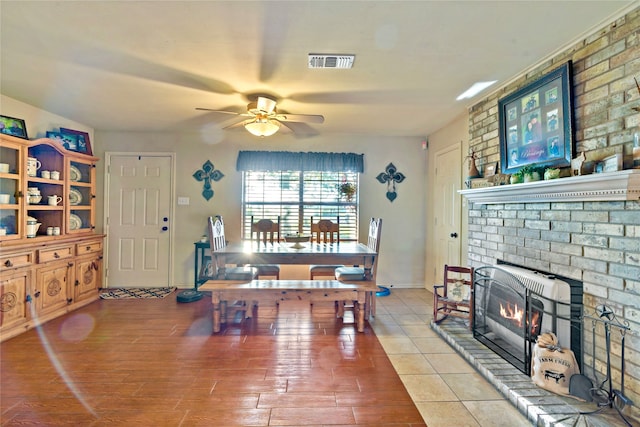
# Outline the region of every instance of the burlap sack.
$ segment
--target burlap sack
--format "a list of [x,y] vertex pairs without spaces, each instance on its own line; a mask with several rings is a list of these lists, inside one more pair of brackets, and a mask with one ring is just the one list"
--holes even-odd
[[558,347],[557,337],[552,332],[539,335],[533,350],[531,368],[531,376],[534,383],[540,387],[558,394],[565,395],[569,395],[569,385],[571,376],[580,373],[574,353],[570,349]]

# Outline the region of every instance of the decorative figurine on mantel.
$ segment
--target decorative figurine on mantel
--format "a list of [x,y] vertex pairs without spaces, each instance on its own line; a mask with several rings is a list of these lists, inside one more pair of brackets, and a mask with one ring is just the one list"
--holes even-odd
[[476,166],[475,160],[477,159],[476,154],[473,150],[474,149],[470,149],[469,152],[469,156],[466,157],[469,159],[469,164],[468,179],[480,178],[481,176]]
[[584,162],[586,159],[585,153],[581,151],[580,155],[575,158],[571,160],[571,166],[572,176],[578,176],[582,175],[582,166]]

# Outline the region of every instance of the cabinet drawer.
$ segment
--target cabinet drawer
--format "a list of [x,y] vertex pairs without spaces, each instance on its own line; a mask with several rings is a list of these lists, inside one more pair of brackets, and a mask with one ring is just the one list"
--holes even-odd
[[24,253],[17,253],[0,256],[0,271],[6,270],[11,268],[15,268],[29,266],[34,263],[34,252],[26,252]]
[[51,261],[59,260],[67,258],[74,256],[74,246],[62,246],[54,249],[42,249],[38,251],[38,263],[43,263]]
[[96,253],[102,251],[102,241],[93,241],[91,242],[78,243],[76,246],[76,255],[80,256],[85,254]]

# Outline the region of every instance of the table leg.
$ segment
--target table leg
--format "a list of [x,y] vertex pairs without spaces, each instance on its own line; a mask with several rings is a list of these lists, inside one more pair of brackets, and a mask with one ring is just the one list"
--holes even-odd
[[218,292],[214,291],[212,293],[213,315],[213,332],[216,333],[220,331],[220,296]]
[[359,291],[357,294],[358,295],[357,306],[358,304],[357,317],[357,328],[358,332],[364,332],[365,311],[366,307],[365,305],[366,299],[366,295],[365,297],[366,292]]
[[227,324],[228,306],[228,305],[226,300],[222,299],[222,295],[221,297],[220,308],[220,313],[221,323]]

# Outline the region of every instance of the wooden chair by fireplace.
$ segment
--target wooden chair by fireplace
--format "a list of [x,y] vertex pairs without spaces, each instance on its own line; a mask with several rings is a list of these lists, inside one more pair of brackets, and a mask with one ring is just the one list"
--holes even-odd
[[434,296],[433,307],[433,317],[436,324],[450,316],[468,320],[470,329],[472,327],[473,305],[473,281],[474,271],[473,267],[451,266],[445,265],[444,270],[444,279],[442,285],[435,285],[433,291]]

